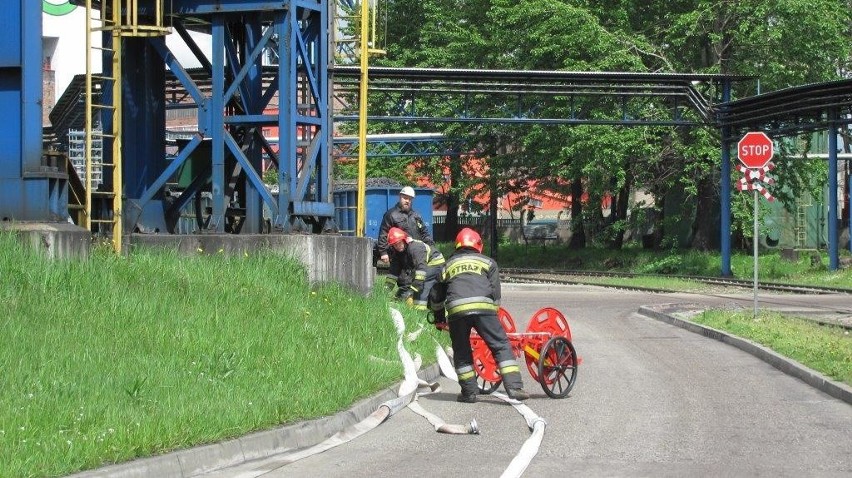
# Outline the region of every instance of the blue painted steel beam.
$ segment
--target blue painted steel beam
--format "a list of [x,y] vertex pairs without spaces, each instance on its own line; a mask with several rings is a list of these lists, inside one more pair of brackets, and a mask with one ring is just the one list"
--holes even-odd
[[[277,205],[262,180],[263,161],[262,128],[252,125],[248,130],[250,133],[244,141],[246,145],[246,159],[251,165],[252,178],[245,187],[245,196],[242,200],[245,208],[245,214],[243,228],[247,232],[255,233],[263,231],[263,204],[268,204],[271,211],[277,211]],[[269,28],[264,32],[260,19],[255,16],[246,21],[245,26],[246,32],[245,39],[247,50],[252,53],[239,73],[245,77],[245,93],[248,106],[247,112],[251,115],[261,113],[268,104],[263,102],[263,90],[262,53],[265,46],[272,36],[273,28]],[[271,120],[266,124],[273,124],[275,120]]]
[[244,170],[251,185],[257,190],[264,201],[271,205],[274,205],[274,200],[270,192],[263,184],[262,179],[254,167],[249,161],[242,151],[239,146],[230,133],[224,131],[224,137],[225,143]]
[[212,66],[209,60],[191,36],[182,21],[178,19],[179,20],[173,20],[173,27],[193,54],[195,58],[208,73],[208,74],[212,74]]
[[212,17],[212,56],[211,63],[213,68],[210,107],[208,113],[210,128],[210,135],[212,142],[212,176],[211,180],[212,214],[209,225],[208,230],[218,232],[224,232],[225,199],[225,146],[224,140],[225,128],[224,119],[225,61],[224,44],[226,40],[225,15],[217,14]]
[[[441,133],[434,134],[390,135],[376,135],[367,137],[367,158],[393,157],[457,156],[461,154],[470,153],[472,148],[468,146],[465,140],[454,138],[447,138]],[[357,137],[335,137],[332,142],[332,157],[337,159],[354,158],[358,157],[359,142]]]
[[286,1],[218,0],[172,0],[169,8],[171,13],[179,15],[209,15],[250,12],[255,13],[265,12],[272,13],[279,11],[283,8],[288,7],[291,2]]
[[296,60],[295,55],[289,55],[285,45],[294,44],[297,27],[295,16],[290,12],[280,11],[275,15],[275,25],[279,33],[277,56],[278,56],[279,100],[278,132],[279,138],[279,174],[278,181],[279,185],[278,204],[279,215],[275,215],[272,219],[275,226],[285,231],[290,231],[291,219],[284,215],[293,200],[291,192],[295,189],[293,182],[295,182],[294,165],[297,161],[295,136],[296,132],[295,118],[296,112]]
[[[457,116],[447,117],[403,116],[388,116],[368,115],[368,122],[447,123],[471,123],[494,124],[539,124],[562,125],[600,125],[623,126],[707,126],[703,121],[674,120],[642,120],[626,121],[618,119],[608,120],[591,118],[587,119],[573,118],[534,118],[512,117],[461,117]],[[358,117],[354,115],[334,115],[334,122],[352,122],[357,121]]]
[[[730,152],[731,146],[730,133],[730,126],[724,126],[722,130],[720,185],[720,204],[721,208],[720,221],[721,276],[726,277],[732,276],[731,267],[731,159]],[[722,91],[723,102],[730,102],[731,92],[731,82],[727,80],[723,82]]]
[[256,115],[235,115],[227,116],[224,120],[225,124],[244,124],[267,125],[273,124],[277,119],[277,115],[266,115],[258,114]]
[[[166,184],[169,179],[184,165],[186,161],[201,143],[204,138],[199,134],[195,134],[190,141],[179,153],[164,170],[160,176],[151,184],[147,188],[139,200],[140,206],[144,207]],[[131,222],[135,224],[138,218]]]
[[839,239],[838,228],[838,179],[837,148],[838,144],[837,140],[839,125],[837,121],[839,115],[837,108],[830,108],[828,112],[829,121],[831,126],[828,130],[828,226],[828,242],[829,270],[836,271],[839,266],[839,250],[838,243]]

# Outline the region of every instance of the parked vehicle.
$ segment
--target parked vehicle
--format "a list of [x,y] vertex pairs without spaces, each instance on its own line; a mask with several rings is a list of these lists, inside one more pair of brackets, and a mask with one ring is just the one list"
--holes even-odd
[[542,219],[529,222],[524,228],[524,235],[527,240],[542,241],[558,239],[557,228],[558,223],[557,220],[551,220]]

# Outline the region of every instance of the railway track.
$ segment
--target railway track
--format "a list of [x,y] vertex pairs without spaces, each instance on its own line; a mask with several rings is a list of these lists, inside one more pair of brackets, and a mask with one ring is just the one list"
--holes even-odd
[[[703,284],[709,286],[753,289],[754,285],[753,280],[717,277],[677,275],[641,274],[620,272],[565,270],[532,269],[520,268],[502,268],[501,273],[501,281],[509,283],[538,283],[594,285],[624,289],[657,292],[676,292],[676,289],[660,287],[650,287],[619,283],[607,283],[596,279],[666,279]],[[852,289],[772,282],[758,282],[758,290],[802,294],[852,294]]]
[[[736,302],[743,300],[734,297],[741,294],[742,289],[754,289],[753,281],[729,278],[669,275],[619,273],[596,271],[577,271],[506,268],[501,270],[501,281],[505,283],[528,283],[563,285],[590,285],[627,290],[666,294],[667,293],[687,293],[710,297],[717,297]],[[761,304],[777,310],[786,310],[789,314],[827,325],[839,326],[852,331],[852,310],[849,306],[850,301],[839,299],[838,294],[852,295],[852,289],[776,283],[758,283],[758,288],[767,293],[760,300]],[[604,282],[600,279],[618,279],[621,278],[635,279],[647,278],[651,280],[663,278],[695,283],[698,288],[691,290],[686,290],[682,287],[673,286],[668,288],[664,286],[654,287],[643,286],[622,282]],[[823,295],[826,299],[816,299],[814,295]]]

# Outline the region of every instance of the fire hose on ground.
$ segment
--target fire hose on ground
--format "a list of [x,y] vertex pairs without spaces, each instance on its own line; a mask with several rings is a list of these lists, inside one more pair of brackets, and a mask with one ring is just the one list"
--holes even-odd
[[[323,452],[352,440],[374,429],[401,410],[407,408],[430,421],[436,432],[451,434],[479,434],[480,430],[475,419],[471,420],[469,424],[449,424],[436,415],[424,409],[418,402],[417,397],[441,391],[440,384],[427,382],[417,377],[417,372],[420,367],[420,357],[413,358],[405,348],[405,339],[414,340],[422,330],[422,328],[406,336],[404,320],[400,312],[392,308],[390,312],[397,334],[397,350],[404,369],[404,379],[399,389],[397,398],[384,402],[369,416],[337,433],[322,442],[310,447],[289,453],[277,455],[258,461],[254,469],[238,473],[234,478],[254,478],[300,460]],[[537,454],[544,435],[546,422],[527,406],[501,393],[493,393],[492,395],[510,404],[524,417],[531,433],[502,475],[503,478],[520,477]],[[457,381],[457,377],[446,352],[439,344],[436,350],[439,368],[444,376],[453,381]]]

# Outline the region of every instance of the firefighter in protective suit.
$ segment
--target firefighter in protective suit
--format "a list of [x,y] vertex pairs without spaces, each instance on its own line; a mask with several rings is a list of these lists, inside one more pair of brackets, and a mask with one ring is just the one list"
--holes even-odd
[[478,391],[470,341],[470,330],[474,328],[485,341],[497,363],[508,397],[518,400],[526,400],[530,395],[524,390],[519,365],[514,356],[505,331],[497,316],[501,294],[501,288],[498,267],[495,261],[489,257],[481,254],[483,246],[481,238],[473,229],[463,228],[456,237],[456,251],[445,263],[440,276],[429,296],[429,306],[435,315],[436,326],[443,320],[448,321],[454,356],[454,364],[461,389],[458,401],[472,403],[477,400]]
[[393,227],[388,231],[388,240],[390,256],[390,269],[385,281],[389,289],[398,286],[396,298],[419,310],[427,310],[427,300],[429,293],[437,278],[445,261],[440,251],[436,248],[418,240],[412,239],[406,232],[399,228]]

